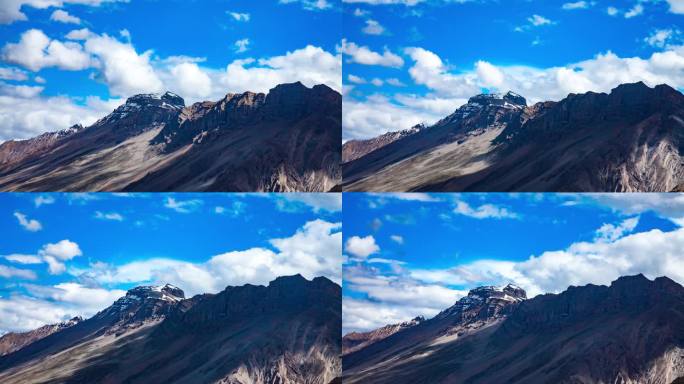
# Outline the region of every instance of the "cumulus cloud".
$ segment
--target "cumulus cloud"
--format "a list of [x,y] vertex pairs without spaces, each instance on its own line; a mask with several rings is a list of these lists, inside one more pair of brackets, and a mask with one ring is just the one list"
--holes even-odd
[[656,29],[647,37],[644,40],[647,44],[653,47],[659,48],[663,48],[670,45],[676,41],[680,41],[682,32],[676,28],[671,28],[669,29]]
[[639,217],[628,218],[616,225],[608,223],[604,224],[597,230],[596,237],[596,241],[611,242],[616,240],[624,236],[625,234],[633,232],[637,225],[639,221]]
[[461,200],[457,200],[455,203],[454,213],[477,219],[486,219],[490,218],[497,219],[514,219],[519,217],[516,213],[512,212],[505,208],[497,206],[493,204],[485,204],[475,207],[473,207],[467,203]]
[[278,276],[290,275],[299,273],[309,279],[319,276],[325,276],[337,282],[341,282],[341,223],[333,223],[320,220],[314,220],[307,223],[290,237],[272,239],[268,242],[274,249],[259,247],[236,251],[231,251],[214,256],[204,262],[196,263],[170,259],[158,258],[131,262],[120,266],[96,265],[78,277],[88,281],[94,281],[102,284],[121,283],[170,283],[180,287],[190,295],[201,293],[213,293],[223,290],[227,285],[266,284]]
[[380,251],[379,245],[378,247],[373,236],[370,235],[365,237],[353,236],[347,239],[345,246],[346,251],[356,257],[363,259],[367,258],[367,257]]
[[83,254],[78,244],[67,239],[54,243],[49,243],[43,246],[38,254],[48,266],[48,270],[50,274],[60,274],[66,271],[65,261],[68,261]]
[[31,232],[36,232],[42,230],[42,224],[38,221],[34,219],[29,219],[26,215],[22,213],[17,211],[18,212],[14,212],[14,215],[17,219],[20,225],[25,229]]
[[59,9],[54,11],[51,15],[50,20],[68,24],[79,24],[81,23],[81,19],[68,13],[69,12]]
[[673,13],[680,14],[684,14],[684,0],[667,0],[668,3],[670,7],[670,11]]
[[384,49],[383,53],[379,53],[372,50],[366,46],[360,46],[352,42],[349,42],[345,39],[343,39],[339,48],[340,52],[348,56],[348,62],[356,63],[366,65],[373,65],[399,68],[404,65],[404,60],[399,56],[393,53],[387,48]]
[[36,29],[30,29],[22,34],[19,42],[6,44],[2,50],[2,59],[9,63],[20,65],[32,71],[38,71],[43,68],[52,67],[57,67],[64,70],[78,71],[91,67],[93,62],[89,54],[85,52],[80,44],[73,42],[61,42],[57,40],[51,40],[43,31]]

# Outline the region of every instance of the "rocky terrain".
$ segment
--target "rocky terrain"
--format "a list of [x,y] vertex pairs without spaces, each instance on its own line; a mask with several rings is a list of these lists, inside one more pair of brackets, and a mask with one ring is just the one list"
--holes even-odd
[[352,332],[345,335],[342,340],[342,354],[345,355],[364,348],[374,343],[384,339],[394,334],[415,326],[426,320],[421,316],[408,321],[396,324],[388,325],[369,332]]
[[308,88],[300,83],[278,85],[267,94],[247,92],[240,94],[229,94],[217,102],[204,101],[187,106],[181,97],[168,92],[162,95],[150,94],[133,96],[109,115],[88,127],[77,126],[55,133],[47,133],[29,140],[4,142],[0,147],[0,191],[159,191],[326,192],[341,182],[341,95],[323,84]]
[[172,286],[134,288],[112,305],[91,318],[35,341],[0,358],[0,383],[156,383],[293,384],[298,383],[327,384],[341,375],[341,287],[322,276],[310,281],[298,275],[277,278],[267,286],[230,286],[220,293],[200,295],[187,299],[182,290]]
[[80,317],[75,317],[71,319],[57,324],[45,325],[34,330],[23,332],[11,332],[0,337],[0,357],[16,351],[30,344],[48,336],[61,331],[79,323],[84,320]]
[[342,147],[342,162],[344,163],[355,160],[362,157],[371,152],[372,152],[393,142],[421,131],[426,126],[420,124],[408,129],[395,132],[389,132],[374,138],[366,140],[351,140],[344,143]]
[[650,88],[642,83],[620,85],[609,94],[601,93],[572,94],[558,102],[543,102],[529,106],[523,97],[515,94],[475,96],[451,115],[429,127],[374,148],[368,153],[343,165],[343,191],[478,191],[667,192],[684,188],[684,95],[665,84]]
[[477,289],[435,317],[349,354],[343,356],[344,383],[525,383],[594,384],[605,383],[644,384],[669,384],[684,377],[684,287],[665,277],[649,280],[642,275],[619,278],[609,286],[594,286],[572,287],[560,294],[548,294],[526,300],[524,291],[512,285],[503,289],[487,287]]

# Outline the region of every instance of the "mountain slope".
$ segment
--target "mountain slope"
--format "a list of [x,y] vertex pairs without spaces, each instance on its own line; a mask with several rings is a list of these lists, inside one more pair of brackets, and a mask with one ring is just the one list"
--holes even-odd
[[544,102],[528,107],[522,98],[510,93],[505,96],[476,96],[453,114],[417,135],[401,139],[343,166],[344,190],[393,191],[571,191],[580,192],[603,191],[673,191],[684,184],[684,169],[681,152],[684,147],[684,95],[665,84],[650,88],[642,83],[620,85],[609,94],[598,93],[572,94],[560,102]]
[[[217,294],[196,296],[190,299],[182,299],[177,288],[144,288],[135,292],[131,291],[111,307],[72,329],[68,342],[54,337],[43,338],[41,348],[17,352],[0,359],[0,381],[4,383],[35,382],[58,383],[171,383],[312,383],[327,384],[340,374],[341,291],[339,286],[322,277],[310,281],[298,276],[278,278],[267,286],[253,286],[229,287]],[[105,324],[97,328],[89,323]],[[109,319],[113,317],[120,321],[112,323]],[[135,311],[124,309],[135,305]],[[144,296],[144,300],[133,299]]]
[[[428,381],[432,383],[609,383],[642,384],[671,383],[684,375],[684,287],[664,277],[651,282],[642,275],[619,278],[609,286],[572,287],[558,295],[547,294],[512,305],[503,305],[497,316],[481,318],[481,323],[445,322],[445,316],[462,312],[463,303],[414,328],[397,334],[358,352],[344,357],[345,383],[407,383]],[[456,333],[447,331],[445,324],[456,325]]]
[[3,335],[0,339],[0,356],[6,355],[21,349],[32,343],[58,332],[77,324],[82,321],[82,317],[75,317],[71,319],[57,324],[45,325],[34,330],[19,333],[11,332]]
[[186,107],[183,99],[171,93],[160,95],[138,95],[130,98],[112,113],[91,126],[62,135],[47,134],[46,138],[7,142],[0,146],[0,190],[9,191],[327,191],[340,182],[341,95],[324,85],[308,88],[300,83],[278,85],[267,94],[246,93],[229,95],[217,102],[202,102]]

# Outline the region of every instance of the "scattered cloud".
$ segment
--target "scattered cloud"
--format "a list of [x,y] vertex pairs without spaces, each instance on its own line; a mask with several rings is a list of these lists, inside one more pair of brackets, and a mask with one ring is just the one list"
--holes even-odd
[[390,239],[396,243],[401,245],[404,244],[404,239],[402,236],[398,235],[392,235],[391,234]]
[[68,24],[79,24],[81,23],[81,19],[68,13],[69,12],[59,9],[54,11],[51,15],[50,20]]
[[247,51],[250,43],[250,40],[246,38],[238,40],[234,43],[234,48],[237,53],[242,53]]
[[50,205],[55,203],[55,198],[51,195],[39,195],[34,199],[34,203],[37,209],[43,205]]
[[385,34],[386,30],[378,21],[370,19],[368,19],[365,26],[362,30],[363,33],[371,35],[380,35]]
[[33,280],[37,278],[37,276],[34,272],[30,270],[20,269],[8,266],[0,265],[0,277],[5,278],[15,278],[13,277],[19,278]]
[[647,44],[653,47],[660,48],[664,48],[672,45],[676,42],[681,42],[682,33],[679,29],[675,28],[668,29],[656,29],[647,37],[644,40]]
[[203,205],[203,201],[198,199],[178,200],[173,197],[167,197],[164,206],[175,211],[179,213],[189,213],[194,211],[198,209]]
[[235,20],[241,22],[246,22],[250,21],[251,17],[249,13],[244,13],[234,12],[228,11],[230,12],[226,12]]
[[399,68],[404,65],[404,60],[399,56],[393,53],[387,48],[384,49],[383,53],[379,53],[372,50],[366,46],[360,46],[352,42],[348,42],[344,38],[339,49],[343,54],[348,56],[348,62],[351,62],[366,65],[373,65]]
[[499,207],[493,204],[485,204],[475,207],[473,207],[469,204],[461,200],[456,200],[453,213],[477,219],[487,219],[491,218],[496,219],[515,219],[519,218],[519,215],[506,209],[508,208]]
[[36,232],[42,230],[42,224],[37,220],[33,219],[29,219],[26,215],[22,213],[17,211],[18,212],[14,212],[14,215],[17,219],[19,223],[22,227],[28,231],[32,232]]
[[22,7],[30,7],[38,9],[45,9],[51,7],[60,7],[66,4],[77,4],[96,7],[106,3],[111,3],[119,1],[126,2],[130,0],[5,0],[0,3],[0,24],[10,24],[16,21],[24,21],[28,19],[25,13],[22,12]]
[[346,251],[352,255],[362,259],[366,259],[367,257],[380,251],[379,245],[378,247],[373,236],[370,235],[365,237],[354,236],[347,239],[345,246]]
[[640,15],[643,14],[644,8],[642,4],[638,3],[636,4],[635,4],[633,8],[632,8],[624,14],[624,17],[629,19]]
[[1,58],[6,62],[22,66],[32,71],[38,71],[44,68],[55,67],[65,70],[76,71],[85,69],[91,67],[94,63],[89,55],[80,44],[73,42],[61,42],[57,40],[51,40],[43,31],[36,29],[30,29],[21,35],[19,42],[15,43],[7,43],[2,49]]
[[113,221],[118,221],[120,222],[124,220],[124,218],[121,214],[114,212],[106,212],[96,211],[95,213],[95,217],[96,219]]
[[574,2],[570,2],[562,4],[562,9],[567,10],[569,10],[586,9],[590,7],[591,3],[586,1],[578,1]]
[[639,216],[631,218],[626,219],[617,225],[612,224],[608,223],[604,224],[597,230],[595,240],[599,242],[612,242],[622,237],[626,234],[633,232],[637,225],[639,221]]

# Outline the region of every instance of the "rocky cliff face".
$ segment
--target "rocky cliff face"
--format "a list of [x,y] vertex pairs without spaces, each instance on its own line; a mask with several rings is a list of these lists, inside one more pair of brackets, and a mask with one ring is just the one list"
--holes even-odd
[[343,356],[364,348],[374,343],[382,340],[397,333],[415,326],[426,320],[421,316],[408,321],[403,322],[396,324],[389,325],[367,332],[352,332],[343,336],[342,343],[342,352]]
[[549,294],[526,300],[524,291],[512,286],[492,291],[491,287],[476,290],[434,318],[406,331],[401,332],[344,357],[345,383],[410,383],[428,380],[433,383],[588,383],[671,383],[684,376],[684,287],[663,276],[651,282],[642,275],[619,278],[609,286],[572,287],[560,294]]
[[650,88],[642,83],[620,85],[609,94],[591,92],[579,95],[572,94],[562,101],[538,103],[528,107],[523,97],[510,93],[504,96],[481,95],[472,98],[454,113],[418,135],[401,139],[344,165],[344,190],[401,191],[417,190],[432,191],[565,191],[586,192],[615,191],[672,191],[684,184],[684,172],[680,155],[684,122],[684,95],[665,84]]
[[171,93],[138,95],[130,98],[112,113],[87,128],[73,128],[63,133],[47,134],[31,140],[4,143],[0,148],[0,190],[13,191],[303,191],[326,192],[340,182],[341,95],[322,84],[309,89],[300,83],[278,85],[267,94],[252,93],[230,94],[217,102],[202,102],[186,107],[183,98]]
[[374,138],[366,140],[351,140],[343,144],[342,149],[342,162],[344,163],[352,161],[362,157],[369,153],[388,145],[395,141],[414,134],[425,128],[425,125],[419,124],[409,129],[393,132],[389,132]]
[[298,275],[278,278],[268,286],[251,286],[229,287],[217,294],[207,294],[185,299],[183,291],[172,286],[134,288],[108,308],[75,326],[50,336],[0,358],[0,381],[4,383],[46,382],[80,383],[107,382],[151,383],[228,383],[235,384],[298,383],[327,384],[340,375],[341,288],[326,278],[319,278],[309,281]]

